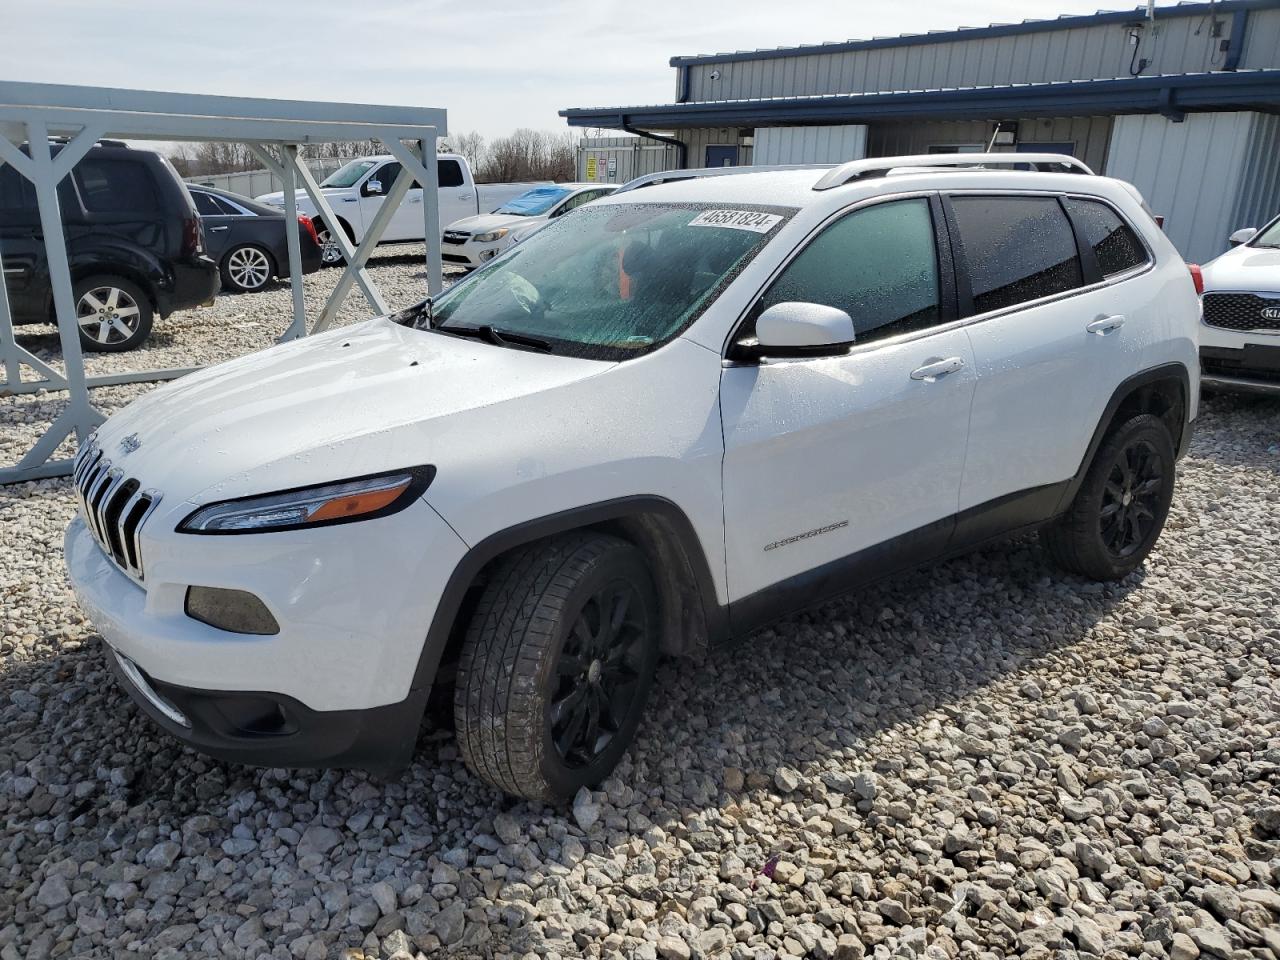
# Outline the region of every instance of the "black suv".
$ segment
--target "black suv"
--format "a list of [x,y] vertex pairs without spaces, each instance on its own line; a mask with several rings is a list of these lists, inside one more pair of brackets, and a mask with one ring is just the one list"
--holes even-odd
[[[187,189],[168,162],[157,153],[130,148],[118,141],[99,141],[60,183],[58,189],[82,345],[93,351],[121,351],[135,348],[148,337],[155,313],[163,318],[175,311],[211,302],[220,284],[217,264],[206,255],[202,225]],[[55,323],[52,289],[33,185],[7,164],[0,167],[0,251],[14,324]],[[56,156],[64,144],[51,145]]]

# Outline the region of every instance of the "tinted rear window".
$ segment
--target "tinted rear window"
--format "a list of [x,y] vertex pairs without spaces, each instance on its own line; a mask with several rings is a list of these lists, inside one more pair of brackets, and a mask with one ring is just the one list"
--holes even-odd
[[952,198],[972,294],[974,313],[985,313],[1080,287],[1083,282],[1082,270],[1071,225],[1056,198],[979,196]]
[[220,207],[216,199],[211,195],[196,191],[191,191],[191,195],[195,204],[198,213],[204,216],[215,216],[224,215],[224,211]]
[[86,210],[92,213],[146,214],[159,210],[159,198],[151,172],[144,163],[129,160],[88,157],[80,161],[72,170]]
[[1077,198],[1065,198],[1064,203],[1079,226],[1093,249],[1103,276],[1108,277],[1128,270],[1147,262],[1147,252],[1133,229],[1112,209],[1102,202]]

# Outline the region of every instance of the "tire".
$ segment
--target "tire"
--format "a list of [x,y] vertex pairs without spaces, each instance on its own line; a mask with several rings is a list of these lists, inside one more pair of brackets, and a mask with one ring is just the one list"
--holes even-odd
[[107,275],[93,275],[77,281],[72,288],[81,343],[85,350],[99,352],[120,352],[134,349],[145,341],[151,332],[153,320],[153,308],[147,293],[135,283],[124,278]]
[[253,244],[243,244],[234,247],[225,254],[219,265],[223,288],[237,292],[248,293],[260,291],[267,286],[276,274],[277,270],[273,257],[263,248]]
[[[599,783],[616,766],[635,734],[653,679],[658,656],[659,610],[656,591],[643,554],[628,542],[608,535],[581,533],[551,539],[519,549],[502,562],[483,591],[468,628],[460,658],[454,701],[455,726],[462,756],[474,774],[502,791],[529,799],[549,801],[570,798],[579,788]],[[602,611],[622,615],[620,629],[609,629]]]
[[1171,504],[1175,480],[1175,450],[1168,426],[1157,416],[1146,414],[1130,419],[1109,432],[1090,465],[1084,481],[1066,514],[1039,534],[1051,559],[1064,570],[1098,581],[1122,580],[1143,562],[1160,535]]
[[[337,244],[331,240],[328,226],[320,217],[313,217],[313,224],[316,231],[316,235],[321,251],[321,267],[333,267],[345,264],[346,259]],[[350,232],[343,223],[342,225],[350,240]]]

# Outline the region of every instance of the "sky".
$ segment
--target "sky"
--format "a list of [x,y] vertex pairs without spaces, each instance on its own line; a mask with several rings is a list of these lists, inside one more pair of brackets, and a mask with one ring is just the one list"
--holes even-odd
[[[223,0],[215,4],[185,0],[0,0],[0,79],[247,96],[442,107],[448,110],[450,133],[477,131],[490,139],[522,126],[548,130],[566,129],[556,111],[569,106],[612,106],[670,102],[674,98],[675,72],[667,63],[671,56],[892,35],[1096,11],[1100,0],[900,0],[892,3],[845,0],[705,0],[569,0],[460,2],[451,0]],[[1110,4],[1111,10],[1136,7],[1135,0]]]

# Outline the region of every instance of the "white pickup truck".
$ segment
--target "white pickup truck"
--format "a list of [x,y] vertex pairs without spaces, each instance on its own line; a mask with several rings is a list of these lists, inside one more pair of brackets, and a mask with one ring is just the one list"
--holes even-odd
[[[401,163],[389,154],[353,159],[322,181],[320,186],[352,243],[360,243],[401,169]],[[441,229],[457,220],[493,210],[536,185],[531,183],[476,184],[466,158],[455,154],[438,154],[438,167]],[[415,184],[395,212],[383,235],[382,243],[421,242],[424,238],[421,188]],[[324,264],[335,264],[343,261],[341,252],[305,191],[297,190],[297,211],[314,219]],[[284,207],[284,193],[278,191],[256,197],[258,201],[280,208]]]

